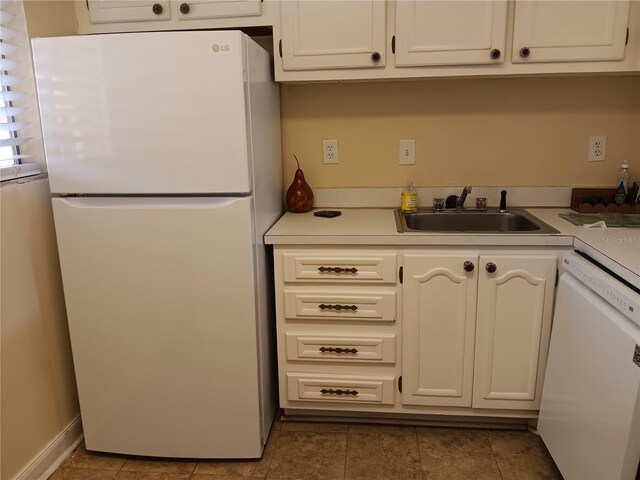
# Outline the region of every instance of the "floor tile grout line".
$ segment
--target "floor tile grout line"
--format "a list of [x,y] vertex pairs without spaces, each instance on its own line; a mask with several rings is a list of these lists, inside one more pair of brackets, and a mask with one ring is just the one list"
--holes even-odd
[[496,464],[501,479],[504,480],[504,476],[502,470],[500,466],[500,462],[498,462],[498,459],[492,443],[490,437],[490,433],[489,431],[485,431],[485,433],[494,461]]
[[264,478],[267,479],[269,475],[271,467],[280,438],[282,431],[282,422],[279,429],[278,430],[270,431],[270,434],[275,434],[276,438],[275,437],[275,442],[273,450],[273,452],[271,452],[271,456]]
[[265,480],[269,478],[269,473],[270,475],[272,463],[274,459],[278,448],[278,444],[279,444],[282,431],[283,424],[281,422],[280,427],[277,431],[271,431],[270,434],[275,433],[277,433],[277,438],[276,438],[274,447],[265,476]]
[[347,465],[348,451],[349,439],[349,435],[352,426],[349,424],[347,424],[346,434],[345,449],[344,463],[343,474],[343,479],[346,480],[347,476],[346,477]]
[[423,460],[421,452],[419,435],[418,433],[418,429],[414,427],[414,431],[416,436],[418,451],[420,462],[420,467],[421,479],[426,480],[425,477],[425,471],[423,467]]

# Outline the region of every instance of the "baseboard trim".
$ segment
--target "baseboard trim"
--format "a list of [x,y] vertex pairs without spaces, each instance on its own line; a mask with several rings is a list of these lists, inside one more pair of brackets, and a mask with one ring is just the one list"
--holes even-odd
[[15,480],[46,480],[62,463],[71,452],[79,445],[83,438],[81,419],[79,414],[21,471],[15,478]]

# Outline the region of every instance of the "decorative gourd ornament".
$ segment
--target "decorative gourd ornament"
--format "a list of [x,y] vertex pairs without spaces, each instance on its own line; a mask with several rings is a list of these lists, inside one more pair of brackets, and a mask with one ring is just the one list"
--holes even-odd
[[295,173],[293,181],[289,187],[286,194],[286,201],[289,211],[296,213],[302,213],[310,211],[312,209],[314,197],[312,190],[305,180],[303,172],[300,168],[300,164],[295,154],[294,157],[298,167]]

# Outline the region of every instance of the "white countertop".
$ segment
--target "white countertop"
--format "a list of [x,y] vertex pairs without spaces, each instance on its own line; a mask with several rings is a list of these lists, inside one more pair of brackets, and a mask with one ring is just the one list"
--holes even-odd
[[300,214],[287,212],[265,235],[265,243],[275,245],[423,245],[528,246],[574,246],[595,258],[632,283],[640,287],[640,229],[617,228],[591,229],[576,226],[558,216],[559,213],[571,213],[570,209],[544,208],[532,208],[527,210],[541,220],[558,230],[559,234],[464,234],[413,232],[401,233],[397,232],[393,209],[339,208],[343,215],[333,218],[315,217],[312,212]]
[[559,213],[570,213],[574,211],[567,209],[526,209],[541,220],[560,231],[564,235],[570,235],[574,237],[574,248],[582,251],[609,268],[619,275],[640,288],[640,229],[634,228],[587,228],[576,226],[558,216]]

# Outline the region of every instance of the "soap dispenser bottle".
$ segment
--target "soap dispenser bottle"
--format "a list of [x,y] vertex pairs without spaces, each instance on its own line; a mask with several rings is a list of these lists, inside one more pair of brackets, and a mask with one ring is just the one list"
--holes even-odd
[[631,172],[628,161],[624,160],[619,169],[617,173],[617,181],[616,190],[614,196],[614,202],[619,205],[625,202],[629,193],[630,186]]
[[401,197],[401,211],[407,213],[413,213],[417,211],[417,192],[411,181],[408,181],[402,192]]

